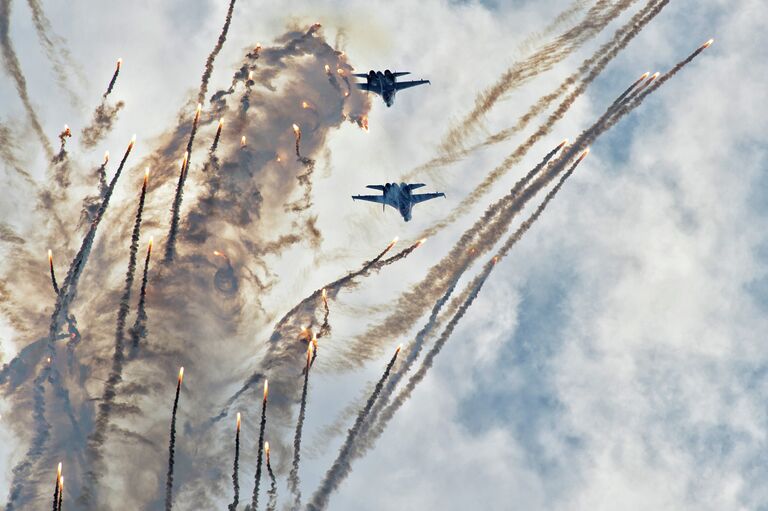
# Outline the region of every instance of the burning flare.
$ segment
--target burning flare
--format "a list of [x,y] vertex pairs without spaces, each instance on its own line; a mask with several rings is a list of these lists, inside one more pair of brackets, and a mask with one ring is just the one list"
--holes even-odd
[[301,131],[299,126],[298,125],[294,123],[292,126],[294,132],[297,137],[300,136]]
[[236,418],[236,425],[237,431],[240,431],[241,427],[241,414],[242,413],[238,412]]
[[180,367],[178,375],[178,384],[181,385],[183,380],[184,370],[184,366]]
[[123,60],[122,58],[118,58],[117,60],[117,64],[116,66],[118,71],[119,71],[122,65]]
[[144,181],[144,186],[146,186],[148,182],[149,172],[149,167],[147,167],[145,168]]
[[589,153],[590,152],[590,148],[588,146],[580,155],[577,160],[577,162],[579,162],[583,160]]
[[420,246],[424,244],[427,240],[427,238],[422,238],[417,242],[417,246]]
[[267,466],[268,465],[270,464],[270,448],[269,443],[270,442],[266,441],[264,443],[264,448]]
[[265,379],[264,384],[263,397],[263,401],[266,402],[268,398],[268,379]]
[[240,143],[241,148],[244,148],[246,145],[246,137],[244,134],[241,138]]
[[104,159],[104,163],[102,164],[106,165],[109,161],[110,155],[109,151],[105,151]]
[[704,43],[701,47],[703,49],[710,47],[713,44],[714,40],[715,39],[711,38],[709,40]]

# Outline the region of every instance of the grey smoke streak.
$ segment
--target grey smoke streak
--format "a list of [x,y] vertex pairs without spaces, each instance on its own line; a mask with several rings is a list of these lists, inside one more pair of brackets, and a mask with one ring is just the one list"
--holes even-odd
[[9,28],[12,0],[0,0],[0,49],[4,66],[13,79],[18,95],[21,100],[33,129],[37,136],[49,160],[55,156],[50,142],[46,136],[35,111],[28,94],[26,80],[22,70],[14,48],[10,38]]

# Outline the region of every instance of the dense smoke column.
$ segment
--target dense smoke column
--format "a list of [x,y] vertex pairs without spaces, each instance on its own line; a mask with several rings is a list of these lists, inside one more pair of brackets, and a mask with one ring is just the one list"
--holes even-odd
[[11,10],[12,0],[0,0],[0,51],[2,56],[2,60],[6,69],[13,79],[18,94],[21,100],[33,129],[45,151],[48,161],[54,157],[54,152],[50,143],[41,125],[28,94],[26,78],[23,73],[16,53],[10,38],[9,27],[11,15]]
[[198,95],[198,103],[203,103],[207,92],[208,83],[213,70],[213,65],[216,58],[225,43],[230,24],[232,19],[234,6],[236,0],[230,0],[224,24],[216,44],[206,60],[204,72],[202,76],[201,83]]
[[148,280],[149,267],[153,243],[153,239],[150,238],[145,259],[136,317],[133,327],[129,331],[132,343],[132,350],[136,350],[139,346],[140,341],[146,339],[147,332],[146,325],[147,318],[146,307],[146,299]]
[[[130,302],[135,274],[139,241],[141,230],[143,211],[147,192],[149,169],[146,169],[136,212],[129,250],[129,259],[126,274],[123,293],[121,297],[117,316],[115,334],[115,343],[111,369],[103,390],[93,431],[89,436],[87,453],[91,464],[98,464],[101,460],[100,450],[106,438],[105,436],[115,398],[117,385],[122,381],[122,373],[125,360],[125,333],[126,321],[130,308]],[[85,502],[90,496],[92,487],[98,484],[101,471],[90,466],[86,480],[87,487],[81,494]]]
[[165,506],[165,511],[171,511],[173,502],[173,484],[174,462],[174,458],[176,434],[176,419],[181,388],[183,377],[184,368],[182,366],[179,371],[178,381],[173,405],[170,432],[169,449],[169,454],[166,485]]
[[165,249],[164,262],[171,263],[175,255],[175,247],[180,221],[180,210],[183,198],[183,192],[188,171],[191,152],[199,121],[202,105],[198,103],[187,145],[185,156],[180,173],[171,210],[172,215],[170,227]]
[[269,491],[268,492],[268,498],[267,511],[275,511],[277,504],[277,487],[276,478],[271,465],[271,460],[270,453],[269,442],[265,442],[265,447],[266,463],[269,477],[271,482]]
[[240,489],[239,484],[239,467],[240,445],[241,414],[238,411],[236,422],[235,451],[233,466],[232,480],[233,484],[233,502],[227,507],[231,511],[235,511],[239,503],[239,493]]
[[351,468],[349,458],[358,434],[362,426],[375,403],[394,365],[402,347],[398,346],[395,352],[365,405],[358,415],[354,424],[350,429],[336,459],[326,474],[320,486],[313,496],[307,507],[308,510],[321,510],[327,508],[329,494],[338,487],[338,483],[342,481]]
[[258,498],[262,468],[262,464],[264,441],[264,437],[266,425],[266,412],[268,400],[268,380],[264,380],[264,390],[262,404],[259,438],[257,458],[257,464],[255,476],[255,484],[252,497],[251,508],[254,511],[258,510]]
[[288,477],[288,487],[293,497],[293,504],[291,509],[298,510],[301,505],[300,479],[298,474],[300,462],[300,455],[303,427],[305,419],[308,390],[309,375],[312,363],[313,344],[310,340],[307,347],[306,362],[304,372],[304,381],[302,391],[299,413],[296,426],[293,445],[294,449],[292,463],[292,467]]

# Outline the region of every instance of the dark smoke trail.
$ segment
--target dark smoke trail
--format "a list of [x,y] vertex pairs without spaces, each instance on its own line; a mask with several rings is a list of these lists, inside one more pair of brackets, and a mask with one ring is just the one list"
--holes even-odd
[[198,103],[203,103],[207,92],[208,83],[213,70],[213,64],[217,56],[221,50],[225,42],[232,17],[235,3],[236,0],[230,0],[224,24],[216,44],[206,60],[205,69],[201,81],[200,89],[198,95]]
[[52,256],[52,252],[49,248],[48,253],[49,265],[52,284],[55,294],[58,295],[59,293],[59,287],[56,279]]
[[49,160],[53,158],[54,153],[49,140],[47,138],[34,109],[28,94],[26,79],[23,73],[16,53],[10,38],[9,28],[12,0],[0,0],[0,50],[2,53],[2,60],[7,70],[14,80],[17,91],[28,116],[33,129],[38,137]]
[[[58,295],[50,323],[48,339],[48,350],[51,363],[44,366],[34,380],[33,391],[34,406],[33,413],[36,430],[24,460],[15,466],[13,472],[14,476],[11,486],[11,494],[5,511],[10,511],[22,492],[23,485],[29,478],[29,472],[36,461],[42,454],[44,446],[50,436],[50,425],[45,419],[45,390],[44,383],[55,370],[52,365],[56,355],[54,343],[63,321],[67,321],[69,306],[76,296],[79,279],[86,265],[98,226],[107,208],[112,194],[126,161],[135,143],[135,135],[130,143],[110,184],[97,214],[72,263]],[[60,389],[59,395],[65,395],[64,389]],[[66,405],[68,415],[73,413]],[[53,384],[58,385],[58,377]]]
[[329,494],[338,487],[338,482],[344,479],[350,468],[349,455],[350,455],[358,434],[369,413],[374,405],[398,357],[401,348],[399,345],[395,352],[365,405],[359,413],[342,446],[336,459],[326,474],[318,489],[307,506],[308,510],[323,510],[327,507]]
[[237,416],[236,428],[235,445],[235,452],[232,477],[234,497],[232,503],[227,507],[231,511],[235,511],[239,503],[239,494],[240,490],[239,483],[239,466],[240,444],[240,435],[241,415],[238,411]]
[[220,119],[214,139],[211,146],[209,150],[209,154],[213,157],[215,155],[219,142],[223,127],[223,119]]
[[138,349],[140,341],[146,339],[147,332],[146,327],[147,316],[146,311],[146,294],[147,290],[149,266],[153,242],[152,238],[150,238],[144,265],[136,318],[133,326],[129,331],[132,343],[132,352]]
[[173,498],[172,496],[173,488],[174,457],[176,434],[176,419],[181,388],[183,377],[183,367],[181,367],[179,373],[172,413],[170,432],[168,465],[166,485],[165,506],[166,511],[172,511]]
[[106,90],[103,95],[103,99],[106,99],[112,91],[113,89],[121,69],[122,62],[122,58],[119,58],[117,61],[115,70]]
[[53,501],[52,505],[53,511],[55,511],[58,509],[59,493],[60,480],[61,476],[62,465],[63,464],[59,463],[57,469],[57,474],[55,482],[55,487],[53,497]]
[[58,500],[56,508],[57,508],[57,511],[62,511],[63,499],[64,486],[63,481],[63,477],[62,475],[59,479],[59,483]]
[[[148,169],[146,169],[144,178],[138,202],[129,250],[129,258],[123,293],[121,297],[117,316],[115,334],[115,343],[111,370],[104,387],[98,409],[93,432],[89,435],[87,453],[91,464],[98,464],[101,460],[100,450],[104,441],[116,395],[116,387],[122,380],[122,374],[125,358],[125,348],[124,344],[126,321],[130,307],[130,302],[135,274],[139,239],[141,230],[142,218],[148,183]],[[87,485],[91,487],[97,485],[101,471],[92,467],[88,470]],[[87,497],[91,493],[89,488],[80,493]]]
[[300,455],[303,427],[305,418],[309,377],[312,361],[313,345],[310,340],[307,347],[307,351],[306,362],[304,370],[304,381],[302,391],[299,414],[297,421],[293,444],[294,450],[291,470],[288,477],[288,487],[293,497],[294,501],[291,510],[298,510],[301,505],[301,500],[300,479],[298,473],[300,461]]
[[165,249],[164,262],[171,263],[175,255],[175,246],[178,233],[180,218],[180,210],[183,198],[183,191],[189,167],[189,162],[191,158],[191,152],[199,121],[201,110],[201,103],[198,104],[187,145],[187,148],[178,181],[172,206],[172,215],[171,224]]
[[96,169],[96,173],[99,181],[99,196],[103,199],[106,193],[107,188],[106,173],[106,167],[109,161],[109,151],[106,151],[104,159],[102,164]]
[[456,275],[446,291],[436,302],[425,325],[416,335],[413,341],[407,348],[407,358],[389,378],[376,403],[361,426],[359,436],[364,438],[370,426],[376,422],[378,415],[384,407],[400,381],[410,370],[413,364],[418,358],[426,340],[438,324],[439,313],[447,302],[455,289],[461,277],[471,263],[470,260]]
[[277,487],[275,475],[272,469],[271,462],[269,443],[265,441],[265,446],[266,462],[268,473],[271,482],[270,489],[268,493],[268,498],[267,511],[275,511],[277,504]]
[[295,152],[298,159],[302,161],[302,157],[300,151],[301,132],[300,128],[297,124],[293,124],[292,126],[295,136]]
[[[329,316],[330,312],[327,295],[327,291],[324,287],[321,294],[324,310],[323,322],[318,333],[318,338],[322,338],[330,335],[331,331],[331,327],[329,321]],[[316,350],[313,358],[313,362],[317,355]]]
[[255,485],[252,496],[251,509],[255,511],[258,509],[258,498],[262,468],[262,462],[265,430],[266,426],[266,412],[268,400],[268,380],[264,380],[264,391],[262,405],[258,447],[257,460],[257,464],[255,476]]

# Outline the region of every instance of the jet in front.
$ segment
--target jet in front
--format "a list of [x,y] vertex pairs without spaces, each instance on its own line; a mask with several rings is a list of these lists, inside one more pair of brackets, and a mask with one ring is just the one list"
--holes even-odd
[[352,196],[353,200],[363,200],[382,204],[382,210],[387,205],[397,209],[405,221],[410,221],[412,214],[412,207],[416,204],[439,197],[445,197],[445,193],[431,193],[413,194],[412,190],[425,186],[424,183],[407,184],[403,182],[399,184],[395,183],[388,183],[384,185],[367,185],[368,188],[382,191],[382,195],[356,195]]
[[367,79],[365,83],[356,83],[357,87],[363,90],[381,95],[387,107],[391,107],[394,103],[396,91],[424,84],[429,84],[430,80],[419,80],[398,82],[397,78],[401,76],[411,74],[408,72],[392,72],[388,69],[383,72],[371,70],[368,74],[354,74],[355,77]]

